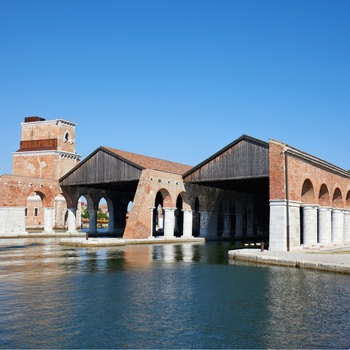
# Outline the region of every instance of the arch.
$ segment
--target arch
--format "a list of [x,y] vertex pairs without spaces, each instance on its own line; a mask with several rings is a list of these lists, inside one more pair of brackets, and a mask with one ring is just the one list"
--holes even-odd
[[310,179],[306,179],[303,184],[301,192],[301,202],[311,204],[311,203],[315,203],[315,196],[314,187]]
[[25,214],[25,225],[27,231],[42,231],[44,227],[44,223],[43,200],[45,196],[39,192],[32,192],[27,198],[26,205]]
[[175,217],[175,228],[174,232],[175,236],[179,237],[183,235],[183,223],[184,219],[183,208],[183,199],[180,193],[177,198],[176,204]]
[[350,209],[350,189],[347,193],[346,200],[346,209]]
[[164,233],[164,228],[163,224],[164,216],[164,207],[167,203],[168,206],[170,202],[170,195],[168,191],[164,189],[160,189],[157,193],[155,197],[155,203],[153,211],[152,228],[152,232],[153,236],[157,236],[165,234]]
[[329,206],[330,204],[330,198],[328,188],[326,185],[327,184],[322,184],[320,188],[319,195],[319,205],[324,206]]
[[70,133],[67,131],[64,136],[64,142],[69,142],[71,139]]
[[341,190],[337,187],[334,191],[332,201],[332,206],[336,208],[340,208],[343,207],[343,202]]

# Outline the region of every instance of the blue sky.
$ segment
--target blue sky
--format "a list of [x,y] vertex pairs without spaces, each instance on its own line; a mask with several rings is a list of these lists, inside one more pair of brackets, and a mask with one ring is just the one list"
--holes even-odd
[[19,148],[21,129],[20,123],[28,116],[36,115],[50,120],[60,118],[76,122],[77,151],[83,158],[102,145],[192,165],[196,165],[244,133],[262,140],[277,139],[346,169],[350,169],[349,145],[350,121],[350,0],[275,0],[160,0],[0,0],[0,101],[1,127],[0,150],[0,174],[11,173],[12,153]]

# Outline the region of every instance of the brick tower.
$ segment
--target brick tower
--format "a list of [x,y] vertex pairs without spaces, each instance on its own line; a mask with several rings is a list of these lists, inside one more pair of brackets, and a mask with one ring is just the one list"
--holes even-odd
[[23,123],[21,123],[22,129],[20,149],[13,153],[13,160],[12,175],[25,176],[39,178],[48,178],[57,180],[79,163],[80,157],[75,151],[75,123],[61,119],[47,121],[43,118],[35,116],[31,117],[26,117]]

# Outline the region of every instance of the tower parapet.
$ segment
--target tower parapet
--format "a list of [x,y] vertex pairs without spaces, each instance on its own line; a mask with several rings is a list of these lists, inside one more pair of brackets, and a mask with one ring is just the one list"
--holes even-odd
[[61,119],[49,120],[36,116],[28,117],[21,123],[22,129],[20,147],[17,151],[13,153],[13,166],[12,171],[13,175],[28,176],[43,178],[58,179],[80,162],[80,155],[77,154],[75,148],[75,131],[76,123]]

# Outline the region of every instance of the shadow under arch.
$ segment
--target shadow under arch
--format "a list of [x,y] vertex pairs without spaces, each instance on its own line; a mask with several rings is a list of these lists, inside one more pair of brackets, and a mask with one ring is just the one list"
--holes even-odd
[[152,235],[155,236],[160,236],[164,235],[164,207],[168,207],[169,206],[171,202],[171,198],[169,192],[165,189],[160,189],[157,193],[155,197],[155,203],[153,211],[152,222]]
[[326,184],[322,184],[319,191],[318,204],[322,206],[329,206],[330,204],[330,197],[328,188]]
[[337,187],[334,191],[332,199],[332,206],[335,208],[342,208],[343,206],[343,199],[341,190]]
[[306,179],[303,184],[301,192],[301,202],[305,204],[315,204],[315,194],[314,187],[310,179]]

